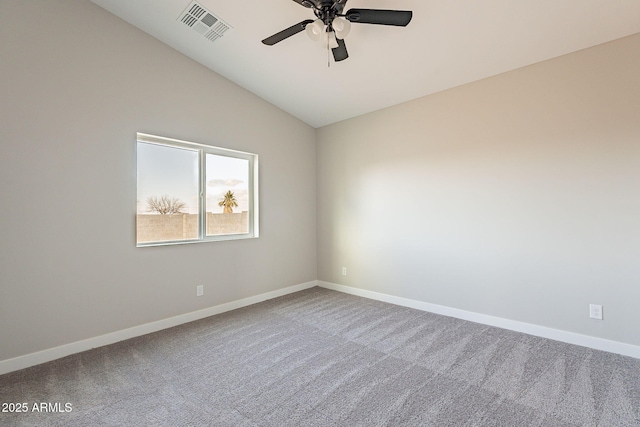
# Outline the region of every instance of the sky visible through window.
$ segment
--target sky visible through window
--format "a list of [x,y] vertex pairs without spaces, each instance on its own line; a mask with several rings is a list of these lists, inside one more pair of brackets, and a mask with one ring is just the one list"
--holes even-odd
[[249,161],[245,159],[241,159],[210,154],[206,154],[206,212],[222,212],[223,208],[218,206],[219,201],[223,199],[225,192],[230,191],[233,193],[238,204],[238,207],[233,209],[234,212],[248,211],[249,201],[248,183],[249,169]]
[[[139,142],[137,152],[137,174],[138,178],[137,209],[138,214],[149,213],[147,203],[149,197],[160,197],[164,195],[178,199],[186,204],[185,213],[197,214],[199,201],[198,190],[198,150],[156,144]],[[206,212],[222,213],[223,208],[217,205],[227,191],[233,192],[238,205],[234,212],[248,211],[249,202],[248,186],[249,168],[248,160],[210,154],[206,154]]]

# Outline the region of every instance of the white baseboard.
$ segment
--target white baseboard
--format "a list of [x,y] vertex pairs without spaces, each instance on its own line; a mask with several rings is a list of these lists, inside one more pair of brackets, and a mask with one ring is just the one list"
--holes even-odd
[[402,306],[488,325],[536,336],[604,351],[640,359],[640,346],[633,345],[605,339],[551,328],[492,316],[453,308],[367,290],[322,281],[318,281],[318,286],[328,289]]
[[317,286],[317,281],[309,282],[246,298],[157,321],[83,340],[5,360],[0,361],[0,375],[54,360],[73,354],[140,336],[211,316],[247,306],[302,290]]
[[321,281],[312,281],[305,283],[219,305],[126,329],[9,359],[0,361],[0,375],[26,368],[84,351],[151,333],[243,307],[317,286],[345,293],[443,315],[559,341],[632,357],[640,359],[640,347],[633,345],[512,320],[472,312],[367,290]]

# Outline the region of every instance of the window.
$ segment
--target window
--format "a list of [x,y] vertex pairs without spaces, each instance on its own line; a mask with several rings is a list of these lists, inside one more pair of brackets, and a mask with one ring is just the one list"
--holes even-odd
[[139,133],[137,137],[137,195],[136,236],[137,246],[147,246],[249,238],[258,237],[258,189],[257,181],[258,155]]

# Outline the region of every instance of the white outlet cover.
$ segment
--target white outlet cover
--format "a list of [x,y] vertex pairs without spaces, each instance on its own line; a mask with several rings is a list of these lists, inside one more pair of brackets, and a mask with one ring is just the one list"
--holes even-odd
[[603,319],[603,312],[602,305],[592,304],[591,303],[589,307],[590,311],[590,318],[601,320]]

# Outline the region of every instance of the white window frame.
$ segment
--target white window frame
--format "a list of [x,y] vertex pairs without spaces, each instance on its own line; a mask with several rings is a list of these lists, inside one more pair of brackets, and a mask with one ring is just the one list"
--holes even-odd
[[[138,243],[136,234],[136,247],[162,246],[221,241],[250,239],[259,237],[259,226],[258,155],[251,153],[208,145],[142,133],[137,133],[136,150],[139,142],[198,151],[199,167],[198,239],[162,241]],[[207,236],[206,231],[206,154],[249,160],[249,181],[248,185],[249,197],[249,218],[248,233]]]

